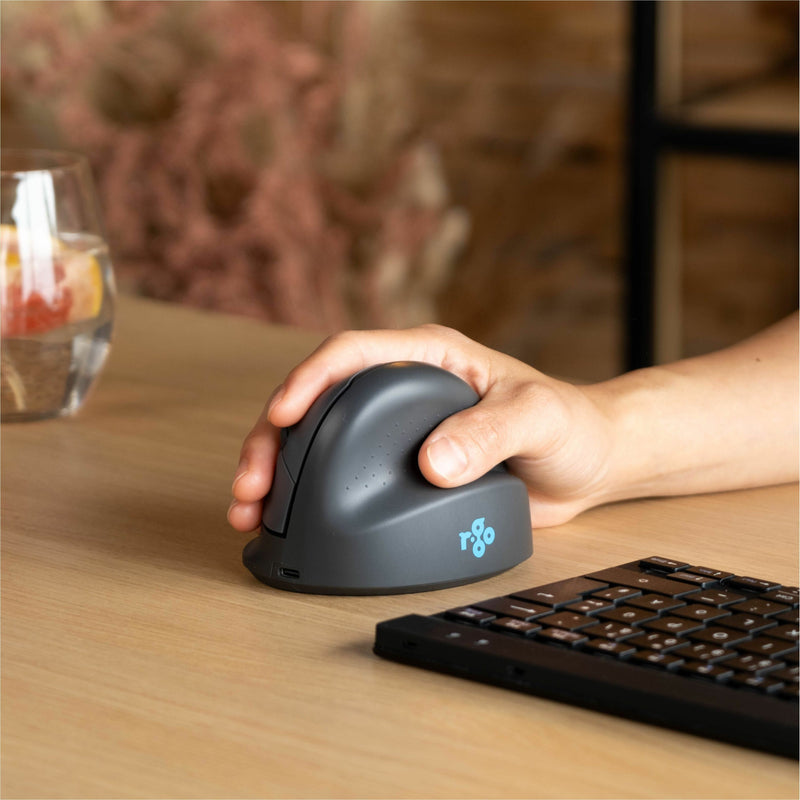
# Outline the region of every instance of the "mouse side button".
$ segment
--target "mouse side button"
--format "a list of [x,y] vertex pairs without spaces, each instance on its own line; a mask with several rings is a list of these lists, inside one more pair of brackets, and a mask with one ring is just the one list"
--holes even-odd
[[279,454],[276,463],[272,487],[266,498],[262,518],[262,525],[271,533],[285,536],[285,530],[295,486],[284,460],[283,455]]

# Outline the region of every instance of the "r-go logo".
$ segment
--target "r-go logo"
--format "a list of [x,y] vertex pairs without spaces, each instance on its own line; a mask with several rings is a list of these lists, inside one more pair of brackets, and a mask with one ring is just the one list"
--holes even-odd
[[472,522],[471,531],[464,532],[460,532],[461,551],[465,551],[470,543],[472,544],[472,553],[477,558],[481,558],[484,554],[487,546],[492,544],[495,539],[495,532],[493,528],[485,526],[485,518],[477,518]]

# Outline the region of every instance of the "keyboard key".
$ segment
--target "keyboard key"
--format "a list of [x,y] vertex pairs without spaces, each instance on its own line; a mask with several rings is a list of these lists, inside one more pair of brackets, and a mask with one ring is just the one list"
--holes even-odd
[[718,607],[723,607],[744,600],[744,596],[725,589],[703,589],[696,592],[692,592],[684,597],[687,602],[698,603],[702,603]]
[[658,556],[652,556],[641,560],[638,563],[641,568],[645,570],[651,569],[669,573],[684,569],[691,566],[684,562],[677,561]]
[[531,602],[548,606],[552,608],[558,608],[581,599],[583,595],[591,593],[606,587],[608,583],[601,580],[592,580],[585,578],[574,578],[549,584],[513,594],[513,597]]
[[750,638],[748,633],[719,626],[711,626],[689,634],[689,638],[696,641],[702,641],[722,646],[729,647],[735,646],[740,642],[746,641]]
[[798,638],[800,635],[800,628],[796,625],[790,625],[781,625],[769,629],[769,636],[798,644]]
[[797,626],[800,622],[800,610],[796,609],[792,609],[787,611],[776,614],[773,618],[778,621],[790,624]]
[[698,661],[688,661],[680,665],[678,669],[682,673],[705,678],[717,681],[723,681],[733,676],[733,671],[727,662],[723,664],[715,664]]
[[598,613],[597,616],[602,619],[609,620],[631,625],[637,625],[643,622],[658,618],[658,612],[642,608],[635,607],[625,604],[609,610]]
[[481,625],[486,625],[496,618],[494,614],[472,607],[462,607],[447,611],[446,613],[449,617]]
[[779,657],[795,648],[795,644],[790,642],[765,636],[761,636],[749,641],[742,643],[736,647],[738,651],[743,652],[753,653],[757,655],[763,655],[775,658]]
[[612,600],[607,600],[594,597],[588,597],[580,601],[564,606],[565,610],[573,611],[577,613],[586,614],[595,614],[600,611],[613,608],[614,604]]
[[761,593],[780,588],[781,584],[766,580],[745,576],[735,576],[728,580],[727,585],[735,588],[739,588]]
[[669,616],[642,624],[647,629],[660,631],[664,633],[676,635],[685,635],[693,631],[699,630],[703,627],[702,623],[695,620],[673,616]]
[[763,674],[784,666],[783,662],[774,659],[757,656],[754,654],[747,654],[732,658],[726,662],[726,665],[737,671],[758,674]]
[[473,607],[492,612],[498,615],[504,616],[514,617],[525,620],[529,620],[547,614],[552,613],[552,609],[548,607],[534,604],[528,604],[517,601],[509,597],[497,597],[473,604]]
[[731,615],[730,611],[702,604],[693,604],[673,610],[673,615],[707,622]]
[[638,652],[630,658],[632,662],[658,667],[665,669],[675,669],[683,663],[684,659],[675,655],[661,651],[645,651]]
[[642,591],[630,587],[616,586],[611,586],[606,589],[596,592],[591,595],[592,598],[604,599],[614,602],[623,601],[641,595]]
[[705,576],[713,579],[717,581],[724,581],[734,576],[732,573],[701,566],[686,568],[686,572]]
[[584,645],[584,649],[598,653],[616,656],[619,658],[626,658],[636,652],[636,647],[632,646],[628,641],[617,641],[597,638],[589,641]]
[[752,614],[764,617],[772,616],[772,615],[789,610],[787,606],[758,598],[751,598],[730,606],[730,611]]
[[800,672],[800,667],[796,666],[792,666],[776,670],[769,675],[771,677],[784,682],[791,683],[797,683]]
[[637,628],[612,621],[604,621],[583,630],[582,632],[590,636],[600,638],[604,638],[612,640],[619,640],[627,638],[639,632]]
[[718,585],[718,581],[714,578],[701,574],[680,571],[670,574],[671,579],[693,584],[702,588],[712,587]]
[[639,597],[635,597],[625,601],[625,604],[647,609],[651,609],[660,613],[667,612],[685,605],[684,601],[655,594],[647,594]]
[[695,660],[713,663],[726,659],[732,655],[731,651],[720,646],[716,646],[705,642],[694,642],[685,645],[672,651],[674,655],[679,656],[687,660]]
[[541,625],[560,628],[566,630],[578,630],[597,623],[595,618],[567,611],[561,611],[556,613],[541,617],[537,620]]
[[540,630],[542,626],[536,623],[523,620],[516,617],[503,617],[494,620],[490,624],[492,628],[498,629],[523,635],[529,635]]
[[775,590],[765,593],[759,596],[763,599],[780,603],[787,605],[792,608],[798,608],[800,605],[800,599],[797,592],[790,590],[784,588]]
[[566,630],[559,628],[544,628],[536,634],[537,638],[566,645],[573,646],[586,642],[588,638],[583,632]]
[[763,675],[754,675],[747,673],[736,673],[730,680],[730,684],[738,687],[754,689],[770,694],[777,692],[784,685],[782,681],[774,678],[772,672],[769,676]]
[[664,577],[636,572],[626,569],[617,567],[598,571],[585,577],[613,584],[620,585],[674,597],[678,597],[693,591],[690,585]]
[[634,645],[638,648],[657,651],[668,652],[688,643],[688,640],[677,636],[672,636],[656,631],[642,633],[627,640],[629,644]]
[[750,633],[754,633],[776,626],[777,622],[771,619],[765,619],[758,615],[740,613],[724,618],[721,622],[722,626]]

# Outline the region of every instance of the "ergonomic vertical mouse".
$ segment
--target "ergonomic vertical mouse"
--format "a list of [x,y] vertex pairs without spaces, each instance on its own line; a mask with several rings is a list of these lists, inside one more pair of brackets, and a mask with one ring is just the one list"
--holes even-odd
[[244,547],[243,563],[260,581],[280,589],[325,594],[384,594],[431,590],[479,580],[511,568],[532,554],[530,508],[525,484],[500,465],[468,485],[446,489],[433,486],[422,475],[417,460],[420,446],[435,427],[447,417],[477,403],[480,398],[467,383],[446,370],[423,363],[398,362],[367,368],[323,392],[298,424],[282,431],[273,485],[265,501],[260,535]]

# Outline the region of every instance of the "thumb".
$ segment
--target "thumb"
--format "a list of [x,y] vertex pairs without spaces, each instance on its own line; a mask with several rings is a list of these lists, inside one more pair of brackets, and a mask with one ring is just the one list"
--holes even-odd
[[463,485],[480,477],[502,461],[514,455],[519,444],[512,432],[519,423],[514,413],[510,413],[508,404],[490,403],[485,400],[446,419],[433,431],[420,448],[418,462],[423,475],[433,484],[442,487],[451,487]]

